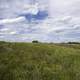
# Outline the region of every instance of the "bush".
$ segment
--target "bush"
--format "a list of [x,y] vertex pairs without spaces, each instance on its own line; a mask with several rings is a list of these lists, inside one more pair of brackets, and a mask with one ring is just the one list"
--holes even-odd
[[80,44],[79,42],[68,42],[68,44]]
[[35,40],[33,41],[31,42],[33,43],[40,43],[36,40]]

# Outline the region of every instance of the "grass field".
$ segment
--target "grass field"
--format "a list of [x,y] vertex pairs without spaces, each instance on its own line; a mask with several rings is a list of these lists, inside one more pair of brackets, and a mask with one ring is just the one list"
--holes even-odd
[[55,44],[39,43],[12,43],[0,42],[0,80],[80,80],[80,44],[70,45],[64,44],[66,45],[60,44]]

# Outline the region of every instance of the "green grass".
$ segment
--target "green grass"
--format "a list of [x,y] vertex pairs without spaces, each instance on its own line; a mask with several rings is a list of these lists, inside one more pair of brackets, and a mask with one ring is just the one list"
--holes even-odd
[[68,47],[66,43],[66,45],[50,44],[44,43],[46,44],[42,43],[44,44],[39,43],[35,44],[36,43],[10,43],[0,42],[0,80],[80,80],[80,45],[68,45]]

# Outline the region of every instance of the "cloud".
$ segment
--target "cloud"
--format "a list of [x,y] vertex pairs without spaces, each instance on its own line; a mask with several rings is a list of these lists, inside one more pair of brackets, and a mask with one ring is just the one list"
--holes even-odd
[[23,14],[22,17],[23,15],[26,19],[27,20],[30,22],[37,22],[35,21],[39,20],[38,22],[38,24],[40,20],[42,20],[46,19],[48,17],[48,13],[45,11],[39,11],[36,15],[32,14]]
[[4,31],[8,31],[10,29],[6,28],[2,28],[1,30],[0,28],[0,32]]
[[16,17],[18,18],[8,19],[1,19],[0,21],[0,25],[3,24],[16,23],[17,22],[24,21],[25,18],[23,17]]
[[[2,0],[0,4],[3,6],[0,6],[0,36],[4,36],[5,37],[0,37],[0,40],[4,40],[13,41],[30,41],[36,39],[34,40],[45,41],[53,41],[57,42],[62,41],[66,41],[71,40],[75,41],[75,40],[79,41],[80,40],[79,36],[80,38],[80,8],[79,10],[80,4],[79,6],[80,1],[78,0],[46,0],[37,0],[33,2],[32,0],[22,0],[24,1],[18,0],[10,0],[8,3],[6,0]],[[30,23],[29,21],[30,19]]]
[[4,28],[0,29],[0,36],[8,35],[12,35],[17,34],[17,31],[10,28]]
[[22,13],[30,13],[34,15],[36,15],[37,14],[39,10],[38,3],[33,4],[35,5],[31,4],[29,4],[23,5],[24,12]]

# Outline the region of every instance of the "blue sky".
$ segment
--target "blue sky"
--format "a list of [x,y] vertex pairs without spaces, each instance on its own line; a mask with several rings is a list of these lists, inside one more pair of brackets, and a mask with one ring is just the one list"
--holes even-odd
[[42,42],[56,42],[73,41],[79,41],[80,43],[80,0],[0,0],[0,40],[9,41],[14,41],[18,42],[19,41],[23,41],[28,42],[34,40],[38,40]]

